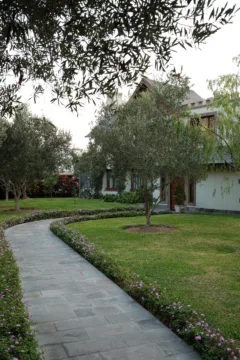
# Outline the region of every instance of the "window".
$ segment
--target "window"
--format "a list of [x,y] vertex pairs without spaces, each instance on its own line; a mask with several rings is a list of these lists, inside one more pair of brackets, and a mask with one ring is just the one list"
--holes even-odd
[[140,179],[137,177],[133,175],[131,177],[131,192],[135,192],[140,186],[141,185],[140,183]]
[[115,179],[113,174],[111,170],[107,170],[107,185],[106,190],[113,191],[115,191],[116,190],[115,185]]
[[161,201],[166,201],[166,181],[165,177],[161,177],[160,180],[160,197]]
[[196,201],[196,186],[195,182],[190,181],[188,185],[188,204],[191,205],[195,205]]
[[204,116],[200,118],[192,118],[190,121],[190,125],[194,125],[201,126],[201,129],[204,131],[208,130],[206,129],[213,130],[214,130],[215,126],[215,117],[214,115],[210,115],[208,116]]

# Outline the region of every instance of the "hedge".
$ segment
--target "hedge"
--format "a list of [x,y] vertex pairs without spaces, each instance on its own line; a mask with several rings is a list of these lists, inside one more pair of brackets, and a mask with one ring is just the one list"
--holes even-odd
[[60,210],[38,211],[34,211],[31,213],[25,216],[20,218],[18,217],[11,217],[5,221],[3,225],[3,229],[6,229],[13,226],[29,222],[49,219],[53,219],[69,217],[84,215],[93,215],[101,213],[109,212],[113,213],[121,211],[130,211],[132,210],[137,211],[141,211],[143,210],[138,207],[134,206],[129,206],[125,207],[124,206],[116,208],[112,208],[106,209],[108,208],[92,210],[84,209],[78,209],[69,211],[65,210]]
[[203,359],[210,360],[235,360],[240,359],[240,349],[233,339],[225,339],[218,329],[212,328],[207,322],[204,314],[199,314],[195,311],[191,309],[190,305],[185,305],[178,301],[174,301],[168,294],[166,290],[162,289],[155,283],[151,284],[143,282],[136,274],[132,275],[123,270],[115,260],[103,251],[97,250],[94,245],[76,230],[67,228],[66,224],[78,221],[94,220],[127,216],[138,216],[140,212],[132,211],[124,211],[117,213],[101,213],[89,216],[88,215],[69,218],[52,223],[50,227],[53,233],[61,239],[126,291],[131,296],[189,344],[202,355]]

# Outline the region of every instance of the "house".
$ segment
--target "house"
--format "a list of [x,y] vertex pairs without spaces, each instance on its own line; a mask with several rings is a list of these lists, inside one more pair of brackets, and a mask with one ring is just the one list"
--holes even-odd
[[[223,170],[223,164],[214,159],[212,170],[209,170],[206,180],[196,183],[192,183],[185,180],[181,181],[186,193],[185,210],[189,212],[207,211],[214,212],[240,212],[240,174],[232,171]],[[191,89],[185,103],[191,110],[192,114],[198,115],[198,120],[205,128],[217,130],[217,109],[208,109],[212,99],[204,99]],[[155,198],[161,197],[161,203],[158,209],[167,210],[174,210],[174,199],[173,197],[175,188],[178,181],[175,181],[165,187],[166,179],[159,177],[158,181],[159,185],[159,189],[154,191],[153,196]],[[104,175],[103,179],[102,194],[118,194],[115,185],[115,180],[111,172],[111,169],[107,169]],[[133,99],[140,92],[148,90],[153,85],[154,81],[147,78],[143,78],[136,88],[132,95]],[[126,186],[125,191],[130,192],[134,192],[140,186],[136,179],[132,178],[126,182]]]

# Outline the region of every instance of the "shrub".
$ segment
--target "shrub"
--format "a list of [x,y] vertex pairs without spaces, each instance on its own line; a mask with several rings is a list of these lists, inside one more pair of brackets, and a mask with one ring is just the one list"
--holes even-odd
[[183,205],[185,200],[186,200],[186,197],[185,192],[183,187],[179,182],[176,186],[174,193],[174,200],[177,206],[178,205],[180,206]]
[[17,359],[22,360],[40,360],[42,357],[38,350],[37,343],[34,334],[30,326],[31,325],[30,316],[27,311],[23,302],[23,298],[22,294],[17,265],[12,252],[1,230],[0,231],[0,312],[0,360],[7,360]]
[[104,202],[116,202],[128,204],[137,204],[141,202],[141,199],[138,192],[131,193],[125,192],[121,194],[107,194],[103,196]]
[[122,193],[119,200],[120,203],[133,204],[135,204],[140,203],[140,199],[138,193],[134,192],[135,193],[130,193],[124,192],[126,193]]
[[[174,302],[166,290],[162,289],[155,283],[144,282],[135,274],[131,276],[122,269],[115,260],[103,251],[99,250],[82,235],[76,230],[68,228],[64,225],[77,221],[77,217],[52,223],[50,227],[53,233],[60,238],[100,270],[107,276],[114,281],[120,286],[131,296],[148,310],[152,312],[157,318],[163,322],[187,342],[191,345],[207,360],[235,360],[240,359],[240,350],[232,339],[226,339],[221,335],[220,331],[210,327],[205,318],[205,314],[199,314],[195,311],[191,309],[190,305],[184,305],[178,301]],[[137,216],[140,212],[128,211],[113,213],[101,213],[91,216],[86,216],[78,217],[78,221],[94,220],[120,216]]]
[[111,194],[107,194],[103,196],[104,203],[105,202],[119,202],[120,195]]
[[47,196],[51,194],[55,197],[71,197],[73,194],[73,192],[78,192],[79,180],[79,178],[60,175],[59,176],[58,174],[56,183],[53,184],[53,181],[51,181],[51,187],[49,190],[49,179],[37,180],[32,182],[32,181],[29,182],[27,188],[27,194],[31,197],[43,197],[47,195]]

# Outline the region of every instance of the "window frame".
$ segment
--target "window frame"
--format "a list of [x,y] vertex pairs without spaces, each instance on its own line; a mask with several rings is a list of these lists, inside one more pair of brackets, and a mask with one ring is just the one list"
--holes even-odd
[[[116,186],[116,181],[114,176],[112,172],[112,170],[107,170],[106,173],[106,189],[104,190],[109,191],[117,191]],[[112,178],[113,187],[110,187],[110,179]]]

